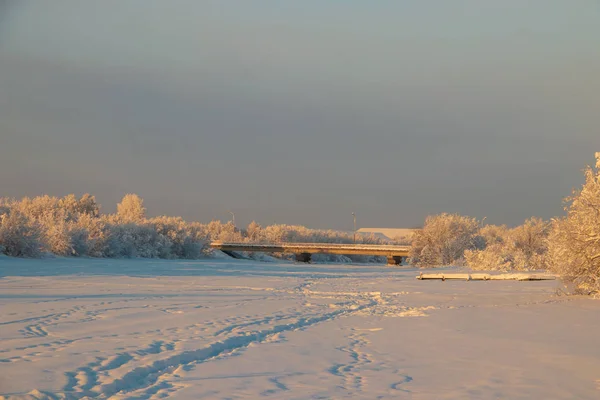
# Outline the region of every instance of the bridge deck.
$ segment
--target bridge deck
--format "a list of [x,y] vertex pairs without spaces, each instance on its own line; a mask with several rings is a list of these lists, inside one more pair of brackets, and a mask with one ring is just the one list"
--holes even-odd
[[409,253],[410,247],[404,246],[348,244],[310,243],[288,243],[272,244],[268,243],[264,244],[246,243],[231,243],[213,242],[210,247],[225,251],[247,251],[254,252],[308,254],[320,253],[348,255],[371,255],[391,257],[407,257]]

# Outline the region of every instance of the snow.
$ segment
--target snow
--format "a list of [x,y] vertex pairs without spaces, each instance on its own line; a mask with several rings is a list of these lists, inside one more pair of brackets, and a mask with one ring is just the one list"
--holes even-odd
[[344,398],[467,399],[510,398],[595,399],[600,397],[599,300],[555,295],[560,281],[417,281],[418,270],[369,265],[313,265],[247,260],[216,259],[197,261],[66,259],[25,260],[0,257],[0,397],[37,399],[80,398],[154,399],[170,396],[180,399],[223,398]]

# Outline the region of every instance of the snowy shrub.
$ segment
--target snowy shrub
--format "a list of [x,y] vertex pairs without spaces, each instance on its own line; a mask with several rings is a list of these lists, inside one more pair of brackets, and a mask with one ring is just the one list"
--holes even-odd
[[95,217],[93,213],[87,213],[80,215],[76,222],[72,222],[70,229],[72,233],[72,240],[74,255],[82,256],[101,257],[105,248],[106,234],[106,225],[103,219]]
[[41,254],[43,245],[40,239],[40,234],[38,229],[35,225],[31,225],[25,216],[15,210],[8,211],[3,208],[3,212],[0,216],[0,244],[3,254],[18,257],[37,257]]
[[399,235],[396,236],[392,238],[392,244],[397,245],[410,246],[412,243],[413,237],[414,237],[412,233],[411,234]]
[[72,255],[73,251],[71,244],[70,234],[67,223],[64,220],[53,223],[44,224],[44,235],[45,249],[50,252],[57,255],[66,256]]
[[508,242],[509,230],[506,226],[486,225],[479,230],[479,236],[483,241],[483,248],[466,250],[464,255],[466,265],[475,270],[507,270],[511,268],[507,260],[511,257],[511,251],[507,248],[506,243]]
[[202,227],[198,224],[188,224],[182,219],[178,217],[166,217],[162,216],[149,220],[149,223],[153,225],[156,232],[161,236],[167,239],[171,244],[169,251],[169,258],[192,259],[201,257],[206,249],[207,242],[202,234]]
[[68,227],[68,232],[70,244],[70,255],[77,256],[84,256],[89,255],[90,251],[90,247],[89,234],[87,230],[71,222]]
[[[287,225],[271,225],[261,229],[259,224],[254,225],[250,224],[247,230],[249,236],[252,231],[252,236],[249,240],[258,242],[263,241],[271,243],[325,243],[352,244],[354,240],[353,233],[331,230],[326,230],[310,229],[303,226]],[[377,237],[373,234],[366,235],[360,234],[355,237],[358,244],[383,244],[387,242]]]
[[78,200],[75,195],[71,194],[58,200],[58,206],[67,212],[68,218],[70,220],[76,219],[84,215],[96,218],[99,218],[99,206],[96,202],[95,197],[89,194],[85,194]]
[[547,264],[548,236],[550,229],[550,224],[538,218],[532,218],[527,220],[524,224],[511,230],[509,236],[511,243],[515,250],[515,257],[512,261],[515,269],[528,269],[532,270],[547,269]]
[[117,214],[120,219],[124,222],[128,223],[135,222],[143,222],[146,217],[146,209],[143,205],[143,201],[138,195],[134,194],[127,194],[117,206]]
[[477,235],[479,225],[476,219],[455,214],[444,214],[427,217],[423,229],[416,231],[413,236],[412,244],[410,253],[411,263],[419,267],[432,267],[448,265],[460,265],[464,262],[463,257],[466,250],[472,250],[478,248],[482,241]]
[[159,235],[151,224],[141,224],[130,223],[124,224],[107,225],[107,239],[105,253],[105,257],[128,258],[133,258],[137,257],[146,258],[170,258],[170,249],[171,243],[166,237]]
[[104,234],[104,257],[132,257],[175,259],[194,259],[202,257],[207,250],[207,243],[201,224],[188,224],[182,218],[166,217],[159,217],[140,223],[124,223],[115,222],[115,218],[108,217]]
[[538,270],[547,268],[547,241],[549,230],[549,224],[538,218],[530,218],[522,225],[512,229],[508,229],[504,226],[498,226],[488,225],[480,230],[480,235],[485,241],[485,249],[464,251],[466,263],[472,270]]
[[230,222],[226,223],[228,224],[223,224],[219,233],[215,240],[225,242],[242,242],[243,238],[241,232]]
[[205,234],[208,239],[212,241],[231,242],[243,242],[244,238],[241,231],[234,226],[232,222],[229,222],[225,224],[219,221],[213,220],[208,224],[204,226]]
[[[57,220],[62,217],[64,213],[59,206],[59,199],[45,195],[33,198],[25,197],[19,202],[15,202],[12,206],[13,209],[17,209],[20,213],[30,220],[40,222],[48,222]],[[59,218],[58,214],[62,214]]]
[[490,271],[494,270],[505,271],[512,269],[509,261],[513,256],[508,247],[503,243],[492,243],[483,250],[466,250],[464,255],[465,259],[465,263],[471,270],[481,270]]
[[494,225],[488,224],[480,228],[478,234],[484,241],[484,246],[489,246],[495,243],[503,243],[507,238],[509,233],[509,229],[504,225]]
[[[142,199],[135,195],[126,195],[118,206],[118,213],[114,215],[100,215],[100,208],[93,196],[86,194],[78,199],[74,194],[61,198],[46,196],[16,200],[0,199],[0,214],[3,219],[1,230],[2,237],[0,244],[5,254],[20,256],[38,256],[45,252],[63,256],[180,258],[192,259],[202,257],[207,250],[206,230],[204,225],[197,223],[187,223],[180,218],[162,217],[146,220]],[[232,232],[239,236],[240,232],[226,225],[220,228],[222,236]]]
[[261,225],[254,221],[252,221],[248,226],[246,230],[246,236],[248,240],[248,241],[257,243],[263,241],[262,229]]
[[585,170],[585,182],[581,190],[574,192],[572,196],[566,199],[566,217],[553,220],[552,229],[549,239],[549,251],[550,269],[561,275],[565,282],[573,285],[577,292],[596,295],[600,294],[600,153],[596,153],[596,169],[589,167]]

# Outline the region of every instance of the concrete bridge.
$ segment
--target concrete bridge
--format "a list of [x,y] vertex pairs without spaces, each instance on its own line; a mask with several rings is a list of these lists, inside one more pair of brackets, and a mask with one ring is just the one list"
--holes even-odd
[[212,242],[211,247],[222,251],[230,255],[236,251],[275,253],[290,253],[295,254],[297,261],[311,263],[311,255],[316,253],[350,255],[364,255],[383,256],[387,257],[388,265],[400,265],[408,257],[409,253],[410,247],[406,246],[377,245],[353,244],[308,243],[281,243],[277,244],[263,243],[259,244],[253,243],[234,243]]

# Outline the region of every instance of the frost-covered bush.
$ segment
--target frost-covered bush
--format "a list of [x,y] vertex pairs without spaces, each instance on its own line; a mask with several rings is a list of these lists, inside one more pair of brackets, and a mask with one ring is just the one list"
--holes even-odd
[[567,203],[565,207],[567,213],[566,217],[553,220],[552,229],[549,239],[549,251],[550,269],[561,275],[565,282],[574,285],[577,292],[600,295],[600,153],[596,153],[596,169],[589,167],[585,170],[585,183],[579,191],[575,191],[572,196],[566,199]]
[[262,226],[253,220],[248,226],[246,230],[246,236],[248,241],[253,242],[261,242],[263,239],[262,230],[263,232]]
[[512,229],[508,229],[504,226],[497,226],[489,225],[481,229],[479,234],[485,241],[485,248],[465,251],[466,264],[473,270],[538,270],[547,268],[547,239],[549,231],[549,224],[538,218],[530,218],[522,225]]
[[172,244],[168,238],[157,233],[155,228],[152,224],[146,223],[141,224],[131,223],[125,224],[107,224],[107,240],[104,254],[106,257],[127,258],[133,258],[137,257],[146,258],[171,258],[170,248]]
[[478,233],[481,238],[484,242],[484,246],[489,246],[496,243],[503,243],[509,235],[509,228],[506,227],[506,225],[495,225],[489,224],[481,227]]
[[105,220],[96,216],[92,213],[90,214],[86,213],[80,215],[77,221],[70,223],[72,246],[74,251],[74,255],[79,256],[102,257],[106,242],[106,224]]
[[121,221],[128,223],[139,223],[143,222],[146,218],[146,209],[143,204],[143,200],[139,196],[135,194],[127,194],[117,206],[117,215]]
[[414,232],[410,254],[411,263],[419,267],[433,267],[449,265],[462,265],[464,261],[463,257],[466,250],[472,250],[482,246],[482,240],[477,236],[479,224],[476,219],[456,214],[443,214],[427,217],[423,229]]
[[157,233],[168,240],[171,244],[169,252],[171,258],[189,259],[193,259],[201,257],[206,249],[208,243],[203,234],[203,230],[201,224],[189,224],[179,217],[163,217],[152,218],[149,223],[153,225]]
[[99,206],[93,196],[87,194],[79,198],[71,194],[62,198],[46,196],[16,200],[0,199],[0,214],[2,221],[0,228],[0,243],[3,252],[10,255],[32,257],[47,253],[65,256],[118,257],[176,258],[198,258],[205,254],[207,244],[205,227],[197,223],[187,223],[180,218],[162,217],[146,220],[142,199],[135,195],[126,195],[118,207],[118,213],[114,215],[100,215]]
[[547,256],[548,244],[547,240],[550,229],[550,225],[545,221],[535,217],[529,219],[522,225],[511,230],[509,236],[515,249],[515,256],[513,263],[515,269],[522,269],[539,270],[547,268]]
[[[272,225],[262,228],[257,223],[252,223],[247,227],[248,240],[255,242],[284,243],[326,243],[351,244],[355,241],[353,233],[333,230],[326,230],[312,229],[302,226],[278,224]],[[367,235],[361,234],[356,234],[356,242],[359,244],[382,244],[388,243],[372,234]]]
[[220,221],[214,220],[204,226],[205,235],[208,239],[212,241],[231,242],[243,242],[244,238],[241,231],[234,226],[232,222],[229,222],[224,224]]
[[62,219],[58,221],[53,221],[43,224],[43,231],[45,238],[45,249],[54,254],[62,256],[68,256],[73,255],[73,249],[71,241],[71,237],[68,223]]
[[413,237],[413,233],[409,233],[411,234],[398,235],[392,238],[392,244],[397,245],[408,246],[412,245]]
[[99,206],[94,197],[89,194],[84,194],[79,200],[75,195],[71,194],[57,200],[56,203],[58,208],[63,210],[66,212],[68,221],[77,219],[81,216],[85,215],[96,218],[99,218]]
[[162,216],[139,222],[122,223],[122,216],[108,216],[104,219],[106,224],[102,238],[104,245],[103,255],[107,257],[130,257],[177,259],[195,259],[204,256],[208,243],[205,232],[205,226],[197,223],[188,223],[179,217],[170,217]]
[[39,229],[35,226],[30,224],[26,217],[16,210],[9,210],[5,207],[0,215],[0,246],[3,254],[18,257],[38,257],[41,253],[43,248],[40,236]]
[[89,229],[93,221],[98,221],[99,213],[99,207],[93,196],[87,194],[78,199],[73,195],[69,195],[62,198],[43,196],[32,198],[25,198],[19,201],[4,202],[12,209],[25,217],[29,226],[33,226],[37,229],[42,246],[43,252],[48,252],[58,255],[66,256],[75,255],[99,255],[96,246],[98,229]]

